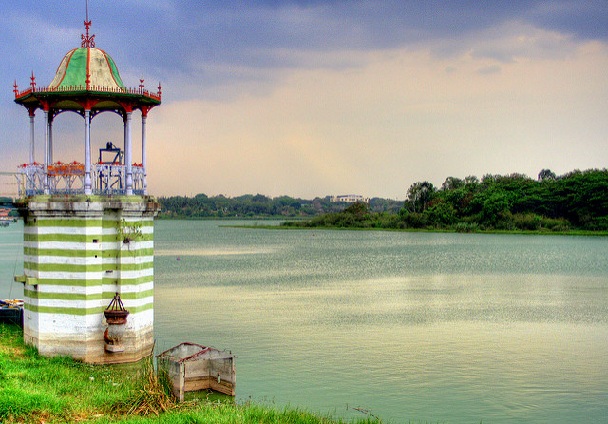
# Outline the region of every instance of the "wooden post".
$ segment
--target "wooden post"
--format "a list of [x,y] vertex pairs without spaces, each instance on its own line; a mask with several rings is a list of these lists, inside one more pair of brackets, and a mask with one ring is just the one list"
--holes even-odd
[[179,402],[183,402],[184,398],[185,380],[185,363],[181,361],[180,365],[179,380]]

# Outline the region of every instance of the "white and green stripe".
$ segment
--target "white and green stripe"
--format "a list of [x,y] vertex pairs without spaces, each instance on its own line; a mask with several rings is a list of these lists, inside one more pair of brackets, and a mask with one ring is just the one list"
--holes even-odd
[[[154,217],[158,210],[158,204],[148,197],[132,196],[111,197],[95,196],[46,196],[30,197],[26,205],[24,235],[24,276],[17,278],[24,283],[24,341],[37,347],[42,355],[67,355],[89,362],[110,363],[137,360],[149,354],[154,342],[153,333],[154,311]],[[107,327],[103,312],[118,291],[124,305],[129,312],[124,337],[124,354],[107,354],[104,350],[104,332]]]

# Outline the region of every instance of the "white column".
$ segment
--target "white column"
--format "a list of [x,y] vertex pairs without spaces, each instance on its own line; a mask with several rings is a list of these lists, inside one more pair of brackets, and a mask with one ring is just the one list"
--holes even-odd
[[146,123],[147,117],[142,111],[142,161],[143,183],[143,191],[144,195],[147,195],[147,166],[146,143]]
[[49,117],[47,126],[49,143],[49,164],[51,164],[54,162],[53,157],[53,134],[52,129],[53,121],[53,117],[52,113]]
[[126,112],[125,129],[125,154],[126,176],[126,195],[133,195],[132,161],[132,141],[131,130],[132,114],[131,110]]
[[127,117],[126,112],[123,115],[123,168],[121,172],[121,184],[120,188],[123,190],[126,190],[126,167],[127,159],[126,161],[127,131]]
[[86,195],[92,194],[91,166],[90,124],[90,109],[85,109],[85,113],[84,117],[85,121],[85,167],[84,190]]
[[35,114],[34,110],[30,110],[29,114],[30,120],[30,141],[29,160],[29,164],[33,164],[35,160]]
[[49,124],[49,112],[46,110],[44,110],[45,137],[45,144],[44,167],[44,193],[49,194],[50,192],[48,170],[48,166],[50,165],[49,159],[50,161],[50,152],[49,127],[48,122]]

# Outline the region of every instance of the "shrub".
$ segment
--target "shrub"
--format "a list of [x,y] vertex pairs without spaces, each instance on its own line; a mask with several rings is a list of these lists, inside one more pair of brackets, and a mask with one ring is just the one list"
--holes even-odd
[[523,230],[536,231],[540,229],[542,224],[542,218],[538,215],[531,213],[527,213],[523,214],[517,214],[513,215],[513,220],[516,228]]
[[424,228],[428,225],[428,220],[426,215],[422,213],[411,212],[401,213],[401,219],[404,228]]
[[468,223],[470,222],[459,222],[455,225],[454,229],[456,232],[463,233],[470,233],[475,232],[480,230],[479,224],[478,224],[474,222]]

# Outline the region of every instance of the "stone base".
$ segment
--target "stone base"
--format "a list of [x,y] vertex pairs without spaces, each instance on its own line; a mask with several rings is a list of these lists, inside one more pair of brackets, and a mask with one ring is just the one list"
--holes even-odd
[[123,344],[115,345],[106,344],[104,345],[104,349],[106,352],[113,353],[124,352],[125,349]]
[[[131,344],[115,345],[106,345],[102,339],[91,341],[84,343],[79,342],[59,341],[57,339],[41,341],[30,336],[24,338],[26,344],[31,345],[38,348],[41,356],[51,357],[56,356],[70,356],[77,360],[93,364],[114,364],[131,362],[135,362],[152,355],[154,346],[153,341],[140,345],[136,347]],[[107,348],[110,347],[115,350],[108,351]]]

